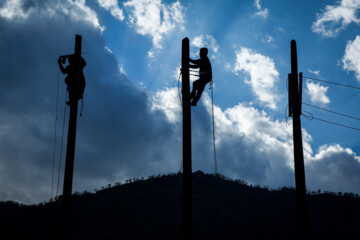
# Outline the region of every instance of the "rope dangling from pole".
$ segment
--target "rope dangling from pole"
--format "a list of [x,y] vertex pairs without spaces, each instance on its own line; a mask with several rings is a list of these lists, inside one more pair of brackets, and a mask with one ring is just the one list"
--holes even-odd
[[56,194],[56,198],[58,197],[59,193],[60,176],[61,171],[62,159],[63,145],[64,139],[65,125],[66,113],[66,109],[67,103],[66,105],[67,93],[67,89],[65,92],[65,102],[64,106],[63,121],[61,142],[60,151],[59,163],[58,170],[57,188]]
[[213,142],[214,158],[215,174],[216,175],[218,175],[217,162],[216,158],[216,154],[215,137],[215,131],[214,114],[214,106],[213,91],[214,85],[213,87],[213,83],[212,79],[210,83],[211,89],[212,105],[212,126],[213,138]]
[[53,151],[52,168],[52,176],[51,193],[51,201],[53,200],[53,196],[54,180],[55,164],[56,148],[57,130],[58,111],[58,107],[59,83],[60,78],[59,73],[59,68],[57,71],[57,83],[56,100],[56,111],[55,118],[54,135],[54,142]]

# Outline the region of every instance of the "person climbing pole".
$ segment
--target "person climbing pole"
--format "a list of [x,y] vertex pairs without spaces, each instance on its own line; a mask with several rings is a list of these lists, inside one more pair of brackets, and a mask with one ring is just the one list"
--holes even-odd
[[[65,83],[67,84],[67,89],[69,93],[69,101],[67,101],[68,106],[69,105],[75,101],[82,99],[83,97],[85,86],[86,85],[85,78],[83,73],[83,69],[86,65],[86,63],[84,59],[80,56],[73,54],[71,55],[60,56],[58,60],[59,67],[62,73],[67,75],[65,79]],[[68,59],[69,65],[64,68],[63,64],[65,64],[66,60],[67,59]]]
[[200,75],[199,79],[193,82],[193,88],[190,94],[190,99],[192,99],[191,106],[196,106],[207,83],[211,82],[212,78],[212,69],[210,61],[208,57],[207,56],[208,52],[208,48],[201,48],[199,54],[200,55],[200,59],[194,60],[190,58],[189,59],[190,63],[192,63],[195,65],[189,64],[190,69],[191,68],[199,68],[199,75]]

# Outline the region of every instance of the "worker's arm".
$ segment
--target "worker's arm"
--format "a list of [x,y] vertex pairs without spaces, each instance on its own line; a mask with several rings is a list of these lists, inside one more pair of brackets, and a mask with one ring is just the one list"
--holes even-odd
[[62,73],[65,74],[67,73],[67,71],[63,66],[61,62],[61,60],[59,57],[58,61],[59,67]]
[[193,63],[194,64],[199,65],[200,61],[200,59],[196,60],[194,60],[190,58],[189,57],[189,62]]
[[81,66],[83,69],[86,65],[86,64],[85,60],[81,57]]

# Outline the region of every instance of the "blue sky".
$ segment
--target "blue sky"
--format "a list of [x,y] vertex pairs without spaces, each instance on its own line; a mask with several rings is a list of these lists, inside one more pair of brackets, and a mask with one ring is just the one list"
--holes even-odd
[[[213,70],[217,156],[219,172],[227,176],[270,187],[294,186],[291,118],[286,121],[287,92],[286,85],[287,75],[290,71],[290,40],[297,40],[299,70],[306,76],[360,87],[360,18],[359,14],[360,2],[354,0],[330,1],[214,1],[83,0],[47,1],[0,0],[0,71],[2,75],[0,82],[0,200],[14,200],[27,203],[45,201],[50,198],[52,178],[52,163],[58,70],[56,62],[58,56],[73,52],[75,33],[83,35],[83,50],[87,65],[84,71],[87,82],[83,117],[79,118],[74,175],[74,191],[91,191],[101,186],[134,177],[146,177],[152,174],[178,172],[181,162],[181,111],[177,85],[181,56],[181,39],[189,37],[191,57],[196,58],[200,47],[208,47]],[[308,190],[350,191],[360,193],[360,152],[359,132],[302,117],[304,150]],[[193,169],[213,173],[210,91],[207,87],[197,107],[192,109]],[[331,85],[303,79],[303,102],[358,117],[357,103],[360,98],[358,90]],[[58,167],[65,91],[64,76],[60,75],[59,104],[57,125],[56,180]],[[303,106],[303,110],[310,112],[316,117],[358,128],[359,122]]]

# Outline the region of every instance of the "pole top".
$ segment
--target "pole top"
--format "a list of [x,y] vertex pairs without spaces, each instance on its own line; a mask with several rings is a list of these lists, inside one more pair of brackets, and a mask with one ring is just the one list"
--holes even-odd
[[189,42],[189,38],[187,37],[185,37],[182,41],[184,42],[185,41]]
[[81,53],[81,48],[82,48],[81,44],[82,40],[82,36],[77,34],[75,36],[75,55],[79,55],[80,57]]

